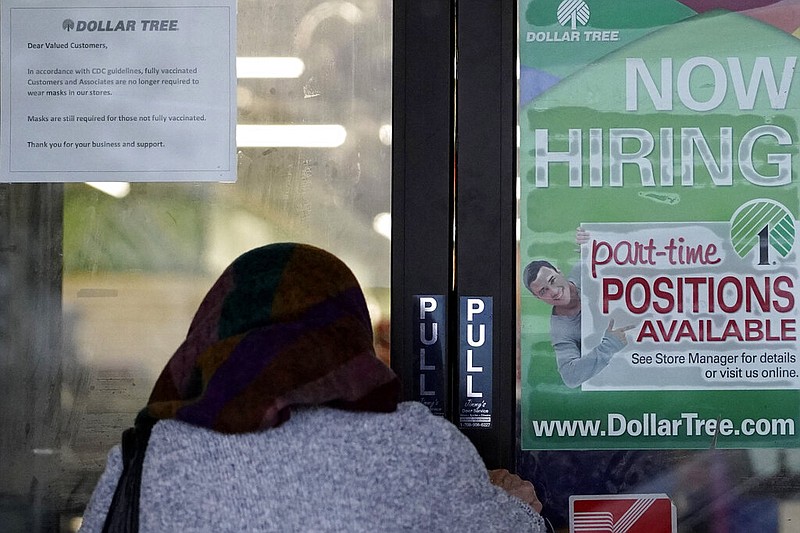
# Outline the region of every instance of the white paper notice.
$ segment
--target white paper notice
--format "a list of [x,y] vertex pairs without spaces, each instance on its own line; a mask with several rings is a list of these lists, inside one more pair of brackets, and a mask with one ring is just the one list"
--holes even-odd
[[140,181],[234,181],[236,177],[236,80],[235,76],[236,18],[235,0],[169,0],[168,7],[154,2],[137,2],[137,8],[109,0],[76,1],[73,8],[58,0],[0,0],[0,94],[0,182]]

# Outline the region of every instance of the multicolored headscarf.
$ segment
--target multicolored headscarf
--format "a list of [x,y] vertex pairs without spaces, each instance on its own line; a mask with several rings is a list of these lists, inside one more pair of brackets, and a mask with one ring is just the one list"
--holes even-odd
[[237,258],[222,274],[206,295],[191,324],[186,339],[171,358],[155,384],[145,411],[153,419],[176,419],[225,433],[243,433],[277,426],[289,419],[292,406],[324,404],[343,409],[382,412],[395,411],[399,396],[398,377],[376,357],[373,346],[372,327],[363,294],[355,277],[344,263],[328,252],[304,244],[280,243],[254,249]]
[[121,448],[123,467],[103,528],[103,533],[136,533],[139,528],[140,495],[143,466],[152,427],[158,420],[172,418],[225,433],[243,433],[275,427],[289,419],[291,406],[326,405],[349,410],[388,412],[396,410],[400,390],[398,377],[374,355],[371,323],[363,294],[352,272],[338,258],[316,247],[283,242],[254,249],[237,258],[220,276],[199,307],[186,337],[158,378],[145,409],[140,412],[133,427],[123,432]]

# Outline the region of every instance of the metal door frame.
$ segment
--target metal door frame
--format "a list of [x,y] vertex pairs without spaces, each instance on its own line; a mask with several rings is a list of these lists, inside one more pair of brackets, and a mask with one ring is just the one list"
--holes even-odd
[[513,468],[516,438],[517,275],[516,270],[516,2],[512,0],[460,0],[455,2],[432,0],[396,1],[394,7],[392,215],[392,365],[402,378],[404,399],[414,399],[419,369],[413,352],[415,297],[421,294],[446,294],[448,327],[447,362],[449,377],[447,417],[455,422],[461,376],[459,341],[459,302],[462,297],[488,297],[493,301],[492,422],[491,428],[461,428],[478,449],[489,468]]

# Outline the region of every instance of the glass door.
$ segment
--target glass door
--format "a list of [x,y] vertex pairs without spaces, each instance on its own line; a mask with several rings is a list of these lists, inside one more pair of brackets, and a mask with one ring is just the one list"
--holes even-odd
[[[378,352],[388,361],[390,307],[392,3],[388,1],[239,0],[238,4],[237,81],[238,120],[236,129],[238,178],[235,183],[127,183],[94,173],[79,184],[0,184],[0,372],[3,394],[0,404],[0,530],[13,532],[74,531],[108,454],[145,403],[157,374],[184,337],[197,305],[221,270],[241,252],[270,242],[297,241],[322,247],[341,257],[353,270],[365,290],[378,341]],[[159,59],[143,48],[141,56],[129,58],[132,65],[149,67]]]
[[797,2],[662,1],[642,3],[529,0],[518,5],[519,95],[519,350],[520,372],[518,472],[534,482],[551,525],[556,531],[580,530],[600,515],[615,530],[702,532],[795,531],[798,506],[797,428],[799,410],[795,288],[798,278],[796,235],[799,202],[794,147],[798,113],[794,69],[799,48]]

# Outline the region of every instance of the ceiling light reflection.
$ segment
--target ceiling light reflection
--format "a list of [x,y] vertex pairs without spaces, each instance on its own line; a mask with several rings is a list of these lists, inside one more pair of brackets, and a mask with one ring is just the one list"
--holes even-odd
[[305,67],[304,63],[300,58],[294,57],[236,57],[236,66],[237,78],[298,78],[304,71]]
[[390,240],[391,240],[391,215],[387,212],[383,212],[375,216],[373,220],[373,229],[379,234]]
[[130,190],[130,184],[126,182],[86,182],[87,185],[118,199],[123,198],[129,194]]
[[385,124],[380,126],[379,131],[379,138],[382,144],[389,146],[392,144],[392,128],[391,124]]
[[307,147],[330,148],[339,147],[345,142],[347,135],[346,129],[340,125],[238,125],[236,131],[237,147]]

